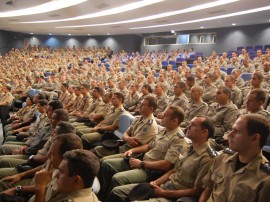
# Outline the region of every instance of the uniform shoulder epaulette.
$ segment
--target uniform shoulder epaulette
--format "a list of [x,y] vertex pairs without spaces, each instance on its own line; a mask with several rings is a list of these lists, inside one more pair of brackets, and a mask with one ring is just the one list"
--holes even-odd
[[186,135],[182,132],[177,132],[176,135],[180,138],[184,138],[185,136]]
[[270,166],[269,162],[263,162],[262,164],[261,162],[260,168],[265,172],[270,175]]
[[225,148],[223,152],[231,155],[235,154],[236,152],[229,148],[226,148],[226,150]]
[[207,150],[208,154],[212,157],[214,157],[218,156],[218,152],[212,148],[210,147],[209,146]]

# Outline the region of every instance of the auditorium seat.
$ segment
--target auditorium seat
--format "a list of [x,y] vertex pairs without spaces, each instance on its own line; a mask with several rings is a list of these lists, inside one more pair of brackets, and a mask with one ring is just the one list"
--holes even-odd
[[125,132],[129,127],[133,121],[135,117],[130,114],[131,113],[125,113],[127,114],[122,114],[120,117],[119,129],[115,131],[114,132],[115,135],[120,139],[122,139],[122,137]]
[[231,75],[232,72],[234,68],[233,67],[229,67],[228,69],[227,67],[227,74],[230,75]]
[[167,67],[169,63],[167,62],[169,61],[162,61],[162,67]]
[[245,81],[247,81],[251,80],[252,73],[243,73],[239,76]]

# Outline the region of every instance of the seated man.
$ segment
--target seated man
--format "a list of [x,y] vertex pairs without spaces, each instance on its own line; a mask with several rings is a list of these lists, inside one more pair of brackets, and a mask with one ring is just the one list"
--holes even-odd
[[[3,192],[10,195],[17,195],[21,196],[26,197],[35,193],[36,187],[33,183],[33,180],[30,178],[33,178],[36,172],[41,171],[44,169],[48,169],[54,177],[48,186],[51,191],[48,195],[49,199],[57,194],[56,187],[56,175],[59,173],[58,168],[63,158],[63,156],[66,151],[70,151],[76,149],[82,149],[82,144],[80,138],[74,134],[63,134],[54,137],[50,148],[49,157],[48,161],[43,165],[28,171],[24,172],[5,178],[5,180],[10,181],[13,186],[18,185]],[[34,201],[34,196],[28,201]]]
[[[122,139],[125,143],[125,144],[115,149],[106,149],[105,147],[101,146],[95,147],[93,151],[100,158],[107,156],[116,158],[117,157],[123,157],[123,153],[132,148],[135,147],[142,145],[147,144],[154,138],[158,131],[158,127],[154,117],[153,113],[157,107],[156,99],[152,96],[146,96],[142,102],[140,106],[140,112],[141,116],[140,118],[136,118],[132,123],[132,124],[123,135]],[[113,154],[117,154],[117,153],[122,153],[118,155],[114,155]],[[114,156],[108,156],[112,155]]]
[[179,155],[186,155],[187,151],[189,147],[189,141],[184,135],[179,126],[179,124],[183,121],[184,117],[184,112],[180,107],[176,106],[169,106],[165,111],[162,120],[162,125],[166,128],[162,130],[157,134],[155,139],[148,144],[132,148],[126,152],[125,152],[124,156],[130,156],[134,153],[145,153],[143,161],[135,158],[131,158],[127,164],[123,159],[108,159],[103,161],[101,165],[100,178],[102,186],[100,193],[100,199],[105,200],[107,193],[110,193],[111,189],[117,186],[133,183],[137,183],[146,181],[151,178],[155,178],[161,174],[171,169],[176,162]]
[[11,86],[7,85],[5,85],[4,87],[3,85],[2,91],[5,93],[3,94],[5,95],[1,96],[0,101],[0,106],[7,106],[11,105],[11,101],[12,102],[14,98],[12,94],[10,93],[11,89]]
[[[237,106],[233,104],[230,100],[231,95],[231,91],[228,87],[224,86],[220,86],[222,87],[219,87],[216,93],[216,102],[210,105],[207,114],[207,116],[211,117],[214,122],[215,130],[215,136],[211,139],[210,140],[211,145],[214,149],[219,150],[224,149],[225,145],[227,144],[223,145],[224,141],[223,137],[226,133],[230,131],[233,124],[237,118],[239,114],[239,112]],[[213,139],[214,139],[216,140],[214,142]]]
[[[49,154],[49,150],[52,144],[52,140],[56,136],[69,133],[75,134],[75,131],[71,124],[63,121],[63,122],[58,123],[57,127],[55,129],[54,135],[50,137],[50,138],[41,150],[39,150],[38,154],[37,154],[33,156],[27,161],[28,160],[19,159],[15,159],[9,163],[13,163],[13,167],[9,166],[1,166],[4,167],[0,169],[0,178],[3,178],[0,182],[0,192],[18,185],[29,185],[29,184],[32,180],[30,178],[34,176],[30,176],[28,171],[24,172],[19,171],[17,168],[13,168],[16,166],[15,162],[16,160],[17,165],[23,163],[28,162],[33,168],[36,166],[43,165],[47,161]],[[4,159],[0,161],[1,165],[5,163],[8,164],[7,160],[12,160],[10,159]],[[74,145],[76,146],[76,142]],[[63,111],[62,108],[61,111]]]
[[269,119],[257,114],[241,115],[234,124],[233,129],[228,135],[230,150],[225,150],[222,154],[217,157],[204,180],[204,185],[206,188],[202,194],[199,201],[202,202],[208,201],[209,202],[229,202],[249,201],[264,202],[269,201],[270,186],[269,163],[265,157],[262,154],[261,148],[266,144],[270,131],[270,124]]
[[189,124],[192,119],[196,116],[206,114],[207,110],[208,110],[208,106],[202,99],[203,91],[202,87],[196,85],[191,88],[190,99],[191,97],[191,102],[189,106],[185,111],[185,119],[180,125],[181,127],[186,128]]
[[[151,197],[155,197],[157,199],[151,199],[148,201],[171,201],[168,199],[177,199],[181,197],[189,197],[198,198],[203,190],[202,184],[203,185],[202,181],[204,177],[207,173],[213,161],[214,157],[217,157],[217,152],[212,149],[209,145],[207,140],[214,135],[214,128],[211,119],[201,116],[197,116],[191,120],[190,124],[187,128],[186,136],[192,140],[192,148],[186,157],[180,156],[174,168],[166,173],[161,177],[151,182],[150,183],[154,189],[154,195]],[[130,184],[132,185],[127,185],[115,187],[112,191],[110,197],[109,195],[110,202],[125,202],[129,193],[137,184]]]
[[28,130],[30,128],[30,124],[33,123],[35,125],[37,117],[36,117],[35,113],[38,112],[37,106],[40,100],[44,100],[46,96],[44,94],[40,93],[36,95],[33,98],[34,105],[33,106],[31,109],[31,112],[32,116],[26,120],[21,120],[23,121],[17,122],[15,123],[10,126],[8,125],[4,127],[6,135],[7,136],[14,134],[16,134],[22,131]]
[[[49,138],[53,131],[52,122],[51,124],[52,117],[54,110],[63,108],[63,104],[58,101],[50,101],[48,105],[47,110],[48,122],[47,120],[43,127],[39,127],[37,131],[35,131],[35,134],[30,137],[23,145],[9,144],[5,144],[0,147],[0,150],[1,154],[6,154],[4,155],[11,154],[21,154],[29,156],[32,155],[36,154],[39,149],[41,149]],[[68,120],[64,120],[62,121],[66,121]]]
[[[35,202],[41,202],[46,201],[51,202],[66,201],[81,201],[98,202],[98,200],[91,188],[93,184],[95,178],[98,172],[100,167],[98,158],[90,151],[82,150],[77,149],[77,150],[68,151],[63,155],[63,159],[60,164],[58,168],[59,172],[56,177],[51,179],[50,173],[46,168],[36,173],[35,178]],[[55,180],[54,178],[57,178],[56,181],[57,188],[56,189],[57,194],[56,194],[49,199],[45,201],[45,196],[52,193],[49,186],[47,189],[47,185],[51,180]]]
[[245,114],[254,113],[259,114],[263,116],[268,119],[270,119],[270,112],[266,110],[263,107],[264,102],[265,104],[266,96],[265,91],[260,89],[252,89],[247,96],[246,101],[246,109],[239,110],[241,114]]
[[122,104],[124,101],[124,97],[122,93],[118,92],[114,93],[113,92],[112,103],[113,107],[107,115],[105,119],[101,121],[98,125],[93,128],[81,129],[78,130],[77,133],[81,138],[84,146],[84,148],[91,148],[93,143],[102,140],[103,132],[106,131],[113,131],[118,129],[119,125],[120,115],[125,111]]

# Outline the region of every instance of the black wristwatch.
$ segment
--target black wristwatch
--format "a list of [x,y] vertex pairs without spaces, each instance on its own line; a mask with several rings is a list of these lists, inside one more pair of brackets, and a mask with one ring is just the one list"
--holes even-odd
[[15,194],[16,196],[20,196],[21,190],[22,190],[22,186],[20,185],[18,186],[16,186],[15,191],[16,191]]
[[141,161],[140,165],[142,169],[144,169],[145,163],[144,161]]

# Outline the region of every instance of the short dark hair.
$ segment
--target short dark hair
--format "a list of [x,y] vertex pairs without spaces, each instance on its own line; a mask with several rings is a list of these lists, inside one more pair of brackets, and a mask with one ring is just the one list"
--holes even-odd
[[79,136],[73,133],[68,133],[64,134],[58,135],[54,137],[54,140],[58,140],[62,142],[61,143],[59,149],[60,154],[63,156],[66,151],[70,151],[76,149],[82,149],[83,147],[81,139]]
[[177,82],[175,85],[181,88],[183,91],[184,93],[186,90],[186,84],[184,82],[180,81],[181,82]]
[[154,112],[157,108],[157,101],[155,97],[151,95],[147,95],[144,99],[148,101],[148,105],[153,108],[153,110]]
[[246,125],[248,133],[250,136],[257,133],[260,135],[260,145],[258,145],[262,148],[266,143],[270,132],[270,123],[268,119],[263,116],[259,114],[246,114],[241,116],[245,121],[246,119]]
[[147,89],[149,93],[152,93],[152,89],[150,85],[148,84],[144,84],[143,87]]
[[56,134],[61,135],[59,134],[69,133],[73,133],[75,134],[76,132],[75,127],[70,123],[66,121],[62,121],[58,123],[55,130]]
[[57,100],[53,100],[49,102],[48,105],[49,106],[51,106],[53,110],[53,111],[57,109],[63,109],[63,105],[62,102],[61,102]]
[[57,120],[64,121],[69,121],[69,114],[67,110],[63,109],[57,109],[52,112],[55,114]]
[[88,84],[82,84],[80,85],[88,90],[90,89],[90,85]]
[[99,87],[95,87],[92,89],[96,90],[101,96],[103,93],[103,89]]
[[46,99],[46,95],[43,93],[38,93],[37,96],[39,100],[44,99]]
[[201,117],[205,119],[200,123],[202,124],[200,124],[202,129],[207,129],[208,131],[208,138],[210,138],[214,137],[215,133],[215,129],[213,120],[210,118],[206,116],[202,115],[199,115],[195,117]]
[[263,102],[264,103],[266,99],[266,94],[264,90],[260,89],[254,89],[250,91],[249,94],[254,94],[256,96],[256,100],[259,101]]
[[69,177],[79,175],[83,180],[84,184],[84,188],[88,188],[91,187],[98,172],[100,167],[99,159],[90,151],[78,149],[75,150],[66,152],[63,159],[67,161],[67,165],[69,172]]
[[194,83],[195,82],[195,78],[192,76],[190,76],[186,78],[186,81],[193,82]]
[[171,116],[172,119],[176,118],[178,120],[179,124],[184,120],[185,115],[184,111],[181,107],[173,105],[169,105],[171,106],[168,106],[168,109],[172,110],[173,112]]
[[48,101],[45,99],[41,99],[43,100],[39,100],[38,103],[40,106],[47,106],[48,105]]
[[64,88],[69,88],[69,84],[67,83],[62,83],[62,86],[66,87]]
[[112,94],[118,97],[118,99],[120,99],[123,104],[124,102],[124,97],[123,93],[119,92],[116,92]]
[[223,93],[228,96],[229,100],[231,97],[232,92],[231,92],[230,88],[229,88],[226,86],[221,86],[217,88],[220,90],[222,90]]

